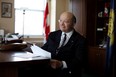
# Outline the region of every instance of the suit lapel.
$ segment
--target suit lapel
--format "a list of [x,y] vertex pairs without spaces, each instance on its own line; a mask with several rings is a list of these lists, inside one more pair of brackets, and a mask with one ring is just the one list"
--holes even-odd
[[56,40],[56,47],[58,48],[60,41],[61,37],[61,33],[63,32],[59,31],[58,30],[56,37],[57,35]]
[[72,35],[66,45],[68,45],[72,46],[73,43],[74,45],[75,40],[77,40],[76,36],[77,38],[77,33],[74,31]]

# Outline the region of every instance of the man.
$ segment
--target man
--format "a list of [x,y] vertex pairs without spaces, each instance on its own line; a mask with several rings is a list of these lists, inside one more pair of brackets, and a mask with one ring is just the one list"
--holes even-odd
[[[83,71],[81,71],[84,59],[86,47],[86,43],[85,38],[78,33],[74,30],[74,27],[76,23],[76,17],[70,12],[63,12],[60,17],[59,22],[59,26],[60,30],[56,31],[50,33],[47,41],[42,47],[42,49],[49,51],[51,54],[52,59],[50,61],[50,65],[49,74],[51,71],[51,74],[54,75],[50,77],[81,77],[81,72]],[[63,38],[65,37],[64,34],[66,34],[66,38],[64,39],[66,39],[63,46],[61,46]]]
[[[28,67],[26,70],[25,68],[19,72],[20,77],[32,77],[36,76],[35,77],[39,76],[46,77],[81,77],[81,72],[83,71],[81,71],[84,60],[84,57],[86,53],[85,54],[86,46],[86,42],[85,38],[78,33],[74,30],[74,27],[76,23],[76,17],[70,12],[63,12],[60,17],[58,21],[59,21],[59,26],[60,30],[56,31],[50,33],[47,41],[41,48],[45,50],[46,50],[51,53],[51,59],[49,64],[47,65],[40,66],[36,66]],[[65,36],[65,40],[64,42],[64,38]]]

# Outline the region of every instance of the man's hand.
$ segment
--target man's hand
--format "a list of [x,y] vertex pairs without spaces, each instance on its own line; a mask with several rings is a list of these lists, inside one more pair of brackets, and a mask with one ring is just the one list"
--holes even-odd
[[53,69],[57,69],[62,67],[63,64],[62,61],[57,60],[53,59],[50,61],[50,64]]

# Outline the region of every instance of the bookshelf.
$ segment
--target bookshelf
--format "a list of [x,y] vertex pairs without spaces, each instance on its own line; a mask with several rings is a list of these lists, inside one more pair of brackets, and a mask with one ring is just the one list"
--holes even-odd
[[88,0],[87,3],[87,30],[86,28],[87,32],[88,33],[86,33],[89,46],[101,46],[105,44],[107,35],[108,27],[109,18],[110,4],[110,0],[94,0],[96,1],[92,0]]
[[95,27],[96,31],[95,29],[96,37],[95,42],[96,40],[95,44],[98,46],[104,46],[106,41],[107,34],[108,28],[109,17],[110,5],[110,1],[108,0],[97,0],[97,4],[96,7],[97,5],[96,10],[96,26]]
[[88,63],[90,71],[95,73],[98,74],[99,77],[104,77],[104,72],[105,68],[104,70],[106,55],[106,46],[108,26],[109,20],[110,4],[110,0],[87,0],[87,30],[86,28],[87,32],[86,35],[87,33],[88,47],[89,45],[88,52],[88,58],[89,62]]

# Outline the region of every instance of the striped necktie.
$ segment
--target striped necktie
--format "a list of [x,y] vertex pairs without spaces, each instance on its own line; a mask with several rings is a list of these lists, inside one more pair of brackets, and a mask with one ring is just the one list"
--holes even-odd
[[56,56],[58,54],[60,47],[64,46],[66,39],[66,35],[67,37],[66,33],[62,35],[64,35],[64,36],[62,40],[61,46],[56,49]]

